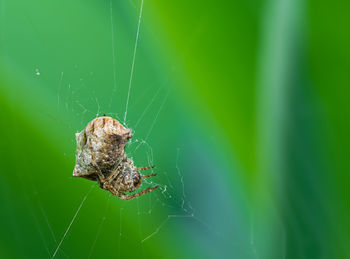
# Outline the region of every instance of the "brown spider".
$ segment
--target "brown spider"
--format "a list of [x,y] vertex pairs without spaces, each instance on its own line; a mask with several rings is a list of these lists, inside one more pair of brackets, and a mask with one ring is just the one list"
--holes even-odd
[[139,171],[145,170],[153,168],[153,166],[138,168],[134,167],[133,160],[126,156],[124,149],[127,142],[132,136],[130,129],[126,128],[116,120],[107,116],[102,116],[91,121],[82,132],[76,134],[77,147],[76,156],[76,164],[73,172],[73,176],[78,177],[82,177],[91,180],[98,181],[100,187],[111,192],[113,194],[124,200],[132,199],[155,190],[159,186],[150,187],[140,192],[130,195],[124,193],[126,192],[133,192],[140,187],[143,178],[155,176],[157,174],[144,175],[140,175]]

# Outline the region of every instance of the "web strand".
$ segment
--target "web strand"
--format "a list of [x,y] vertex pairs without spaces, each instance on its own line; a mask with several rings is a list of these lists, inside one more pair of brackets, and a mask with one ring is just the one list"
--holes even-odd
[[155,117],[152,123],[144,140],[139,143],[136,147],[134,151],[135,152],[141,145],[146,143],[146,141],[150,135],[154,127],[159,115],[163,108],[168,98],[170,91],[170,89],[169,89],[159,108]]
[[88,192],[84,197],[77,210],[71,221],[68,226],[65,232],[56,249],[52,257],[50,258],[53,259],[55,257],[60,247],[69,231],[79,212],[81,208],[85,202],[87,198],[93,187],[93,185]]
[[143,111],[142,113],[135,124],[136,125],[132,128],[136,129],[139,124],[142,120],[148,110],[153,103],[156,98],[160,92],[160,90],[163,88],[159,88],[155,94],[153,96],[151,100],[144,110]]
[[106,215],[109,209],[110,199],[111,196],[109,194],[106,206],[105,211],[101,219],[101,221],[98,227],[97,233],[93,243],[91,246],[90,253],[89,251],[88,259],[91,258],[92,255],[96,244],[101,231],[106,219]]
[[172,218],[190,218],[193,216],[189,215],[168,215],[166,219],[159,225],[155,231],[142,240],[141,239],[141,243],[143,243],[158,233],[167,222]]
[[124,117],[124,124],[126,123],[126,119],[128,110],[128,106],[129,102],[131,88],[133,75],[135,62],[137,48],[139,35],[140,28],[142,15],[143,7],[143,0],[141,0],[141,4],[139,16],[138,21],[138,23],[136,37],[133,54],[133,56],[131,70],[129,82],[128,93],[126,103],[126,105]]

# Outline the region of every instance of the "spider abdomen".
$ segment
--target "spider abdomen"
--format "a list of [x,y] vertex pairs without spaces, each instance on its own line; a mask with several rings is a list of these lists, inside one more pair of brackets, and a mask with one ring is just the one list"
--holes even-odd
[[73,176],[89,178],[95,178],[96,171],[101,171],[104,175],[108,175],[121,161],[124,157],[124,150],[126,142],[131,138],[130,129],[127,129],[116,120],[110,117],[99,117],[90,122],[82,132],[76,134],[77,146],[76,161],[76,165],[73,172]]

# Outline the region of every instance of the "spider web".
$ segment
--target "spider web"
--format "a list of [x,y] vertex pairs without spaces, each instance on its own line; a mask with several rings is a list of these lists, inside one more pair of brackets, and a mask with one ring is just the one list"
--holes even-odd
[[[171,248],[174,253],[174,257],[182,255],[182,251],[175,251],[174,244],[181,246],[189,246],[188,253],[192,250],[193,256],[201,256],[214,257],[219,252],[228,255],[233,249],[237,255],[248,249],[249,255],[256,254],[254,240],[247,236],[240,236],[235,239],[231,238],[234,230],[240,231],[242,227],[235,224],[241,220],[231,220],[238,215],[242,218],[246,217],[246,212],[239,212],[231,210],[232,194],[221,174],[224,170],[232,170],[222,166],[223,159],[206,151],[208,147],[199,145],[198,139],[208,137],[199,135],[194,128],[187,127],[186,110],[179,102],[176,91],[176,67],[159,65],[155,52],[148,53],[147,45],[154,42],[150,40],[143,40],[148,34],[152,35],[148,24],[144,22],[144,16],[147,12],[147,1],[140,0],[135,3],[129,2],[106,1],[104,8],[104,26],[97,25],[99,31],[104,31],[108,38],[101,39],[108,52],[108,57],[103,59],[100,71],[97,66],[81,68],[79,63],[64,67],[60,70],[55,67],[55,77],[54,93],[51,99],[49,93],[47,98],[53,101],[58,117],[51,116],[49,111],[41,110],[46,120],[48,116],[69,133],[71,150],[57,148],[63,157],[61,161],[52,160],[44,169],[53,168],[55,164],[68,163],[66,167],[62,166],[50,179],[53,183],[56,176],[61,180],[56,184],[47,185],[46,174],[20,174],[16,177],[27,200],[30,216],[35,224],[42,248],[49,258],[101,258],[101,253],[121,258],[133,256],[146,257],[158,253],[164,256]],[[97,183],[72,177],[73,154],[76,146],[74,133],[81,131],[89,121],[104,114],[115,118],[133,130],[133,137],[126,147],[126,152],[138,167],[156,165],[149,173],[157,173],[156,177],[145,179],[139,191],[151,186],[160,185],[157,190],[130,201],[123,201],[98,187]],[[44,79],[50,71],[45,66],[35,65],[31,70],[31,74],[38,85],[45,86],[49,85]],[[98,57],[104,53],[101,49],[101,53],[87,53],[85,58],[90,62],[102,62]],[[30,247],[30,239],[20,244],[23,248]],[[45,197],[56,197],[57,207],[49,200]],[[134,14],[127,13],[123,6],[134,9]],[[29,202],[37,204],[38,210],[32,209]],[[3,196],[13,197],[2,188]],[[37,42],[41,47],[46,45],[42,42]],[[151,253],[156,247],[159,251]],[[51,132],[47,137],[52,139]]]

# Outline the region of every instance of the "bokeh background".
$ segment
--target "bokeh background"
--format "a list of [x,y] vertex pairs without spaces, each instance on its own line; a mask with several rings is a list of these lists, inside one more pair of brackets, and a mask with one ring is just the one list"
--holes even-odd
[[126,150],[138,166],[157,165],[153,172],[159,175],[143,185],[142,189],[159,183],[160,189],[132,201],[123,201],[98,188],[95,182],[71,177],[75,159],[75,133],[81,131],[91,119],[106,114],[124,122],[129,83],[141,4],[140,0],[29,1],[19,0],[1,0],[0,5],[0,113],[1,117],[0,182],[0,258],[136,258],[350,258],[349,184],[350,108],[350,66],[349,1],[331,2],[322,0],[212,1],[176,1],[144,0],[125,126],[133,129],[134,136]]

